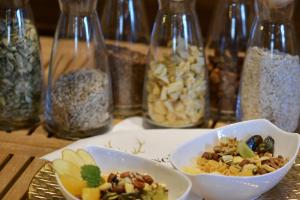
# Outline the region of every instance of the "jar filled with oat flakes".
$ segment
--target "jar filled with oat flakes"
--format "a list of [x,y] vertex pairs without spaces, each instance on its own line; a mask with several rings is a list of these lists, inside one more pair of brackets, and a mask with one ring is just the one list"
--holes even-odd
[[152,127],[181,128],[190,127],[194,127],[205,123],[208,105],[207,83],[207,74],[205,66],[202,38],[197,16],[195,10],[195,0],[159,0],[159,9],[152,34],[145,82],[144,87],[144,100],[143,104],[144,118],[144,125]]
[[300,65],[297,46],[292,18],[294,11],[296,0],[256,0],[256,11],[258,18],[254,24],[243,70],[238,105],[238,120],[246,120],[260,118],[265,118],[269,120],[279,127],[290,132],[295,131],[298,125],[300,110]]
[[55,35],[51,58],[49,66],[48,77],[48,84],[46,96],[45,122],[45,126],[48,131],[59,137],[70,139],[77,139],[97,135],[105,132],[110,128],[112,116],[112,103],[110,75],[108,69],[108,62],[98,16],[96,10],[97,0],[59,0],[61,12]]

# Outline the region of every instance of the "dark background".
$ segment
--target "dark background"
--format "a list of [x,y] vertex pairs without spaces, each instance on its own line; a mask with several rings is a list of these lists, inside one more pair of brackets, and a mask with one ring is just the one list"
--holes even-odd
[[[38,28],[40,35],[44,35],[53,36],[56,25],[59,15],[59,9],[58,0],[30,0],[31,5],[33,12],[36,24]],[[208,29],[210,23],[212,18],[214,7],[216,4],[217,0],[197,0],[196,10],[199,17],[200,23],[204,37],[206,36]],[[158,7],[157,0],[141,0],[144,1],[151,28],[152,28],[153,23]],[[300,39],[300,3],[298,3],[295,11],[295,15],[294,19],[297,32]],[[98,4],[99,16],[101,16],[102,11],[105,0],[99,0]]]

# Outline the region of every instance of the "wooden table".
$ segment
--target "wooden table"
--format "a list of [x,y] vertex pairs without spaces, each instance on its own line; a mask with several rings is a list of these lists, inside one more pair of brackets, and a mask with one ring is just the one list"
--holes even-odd
[[[45,161],[40,160],[39,157],[70,144],[71,141],[59,139],[52,137],[40,126],[31,130],[15,131],[11,133],[0,131],[0,199],[10,200],[21,199],[26,199],[28,187],[33,177],[37,172],[45,163]],[[41,38],[43,65],[46,70],[48,67],[52,44],[52,38]],[[114,120],[115,124],[121,120]]]
[[[15,199],[25,199],[27,194],[28,187],[32,178],[35,174],[45,163],[45,161],[39,160],[39,157],[55,150],[69,144],[70,141],[50,137],[44,129],[40,126],[35,129],[29,130],[16,131],[9,133],[0,131],[0,199],[14,200]],[[47,68],[49,61],[52,43],[52,38],[42,38],[41,41],[43,60],[43,66]]]

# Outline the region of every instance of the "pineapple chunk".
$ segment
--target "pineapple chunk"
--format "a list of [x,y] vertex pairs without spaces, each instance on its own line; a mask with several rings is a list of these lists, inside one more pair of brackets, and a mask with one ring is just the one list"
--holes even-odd
[[125,189],[126,193],[133,193],[134,191],[134,186],[133,185],[129,183],[125,183]]
[[82,200],[99,200],[100,198],[100,192],[99,188],[84,188],[82,191]]
[[77,179],[68,175],[61,175],[59,177],[62,183],[66,190],[74,196],[81,196],[83,188],[87,187],[86,186],[86,182],[82,180]]

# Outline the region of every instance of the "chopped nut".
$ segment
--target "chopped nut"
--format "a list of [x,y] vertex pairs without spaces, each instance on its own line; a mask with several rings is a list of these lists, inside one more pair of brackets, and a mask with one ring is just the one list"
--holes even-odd
[[130,177],[130,172],[124,172],[120,174],[120,176],[121,178]]
[[133,179],[133,185],[138,189],[143,189],[145,186],[145,182],[142,181],[137,179]]
[[153,178],[152,177],[148,175],[144,175],[143,178],[146,183],[150,185],[154,182]]
[[111,183],[114,182],[114,181],[117,177],[117,175],[112,173],[110,174],[109,175],[107,179],[107,182]]
[[243,167],[245,165],[250,163],[250,161],[245,159],[246,160],[244,160],[241,162],[240,162],[239,166]]

